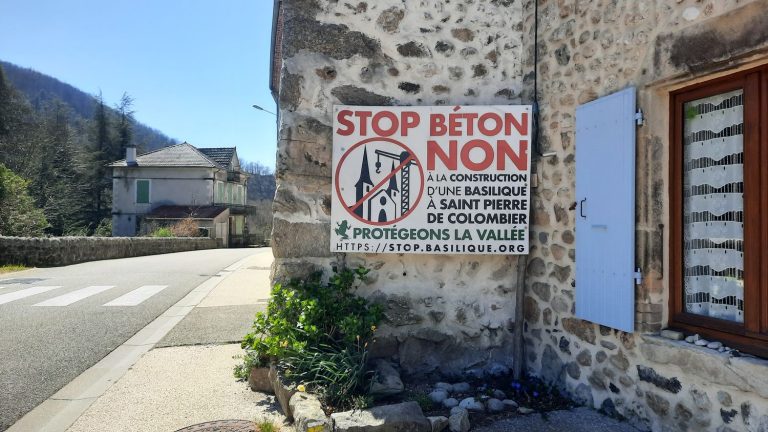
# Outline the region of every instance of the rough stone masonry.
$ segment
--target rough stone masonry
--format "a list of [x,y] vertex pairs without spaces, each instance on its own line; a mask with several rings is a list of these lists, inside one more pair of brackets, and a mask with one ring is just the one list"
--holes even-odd
[[329,253],[332,129],[333,104],[368,105],[519,104],[522,87],[522,4],[512,1],[445,2],[441,1],[401,1],[351,2],[295,0],[283,2],[282,64],[279,95],[280,117],[273,241],[275,257],[274,279],[299,276],[316,268],[327,269],[334,265],[365,266],[372,270],[369,283],[361,288],[362,295],[382,301],[386,308],[386,325],[382,327],[375,351],[380,356],[397,356],[406,374],[476,374],[510,367],[515,301],[515,257],[498,256],[441,256],[338,254]]
[[[531,198],[535,214],[526,290],[526,367],[566,391],[577,401],[629,419],[643,429],[661,430],[768,431],[768,402],[763,377],[768,376],[768,361],[745,357],[733,357],[714,349],[652,336],[665,324],[670,283],[663,269],[668,268],[665,229],[668,219],[669,92],[727,70],[754,64],[768,46],[766,31],[767,1],[655,0],[539,1],[538,47],[533,44],[534,2],[524,0],[524,101],[532,99],[534,52],[537,48],[542,149],[555,155],[538,162],[540,181]],[[638,88],[638,106],[645,114],[645,125],[636,129],[636,260],[644,276],[642,285],[635,287],[635,333],[626,333],[575,318],[575,227],[575,107],[632,85]]]
[[[668,217],[667,168],[669,91],[726,70],[766,61],[766,0],[539,0],[539,37],[534,46],[534,0],[383,0],[379,1],[283,0],[281,18],[278,160],[273,239],[276,281],[339,265],[371,267],[371,279],[359,292],[386,305],[387,322],[375,347],[376,355],[397,358],[406,373],[417,375],[479,375],[511,367],[515,289],[525,289],[526,369],[568,392],[578,402],[628,419],[642,428],[656,430],[768,431],[768,363],[752,357],[733,357],[716,350],[654,336],[665,324],[669,283],[664,271],[667,254],[663,227]],[[532,194],[532,240],[525,287],[515,287],[515,257],[329,254],[332,112],[334,104],[368,105],[519,104],[533,101],[534,51],[538,51],[541,150],[555,154],[536,163],[540,181]],[[645,280],[636,290],[636,333],[622,332],[575,318],[575,170],[574,131],[576,106],[632,85],[638,88],[638,105],[646,114],[646,123],[637,131],[636,202],[636,256]]]

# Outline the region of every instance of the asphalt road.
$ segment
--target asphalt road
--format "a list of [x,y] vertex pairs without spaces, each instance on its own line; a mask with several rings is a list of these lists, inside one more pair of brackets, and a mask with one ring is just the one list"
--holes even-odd
[[140,330],[197,286],[230,265],[256,252],[252,249],[217,249],[84,263],[65,267],[37,269],[0,276],[0,431],[5,430],[21,417],[101,359]]

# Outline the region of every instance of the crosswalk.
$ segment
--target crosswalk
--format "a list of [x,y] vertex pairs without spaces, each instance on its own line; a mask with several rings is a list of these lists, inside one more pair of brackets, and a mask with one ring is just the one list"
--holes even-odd
[[[69,306],[89,298],[93,296],[113,290],[118,287],[112,285],[93,285],[67,292],[57,296],[39,302],[32,305],[34,307],[64,307]],[[147,285],[141,286],[115,298],[102,305],[106,307],[130,307],[139,305],[166,289],[169,285]],[[4,293],[6,287],[0,287],[0,305],[8,304],[20,300],[50,292],[57,290],[61,290],[66,287],[57,285],[58,286],[35,286]]]
[[114,287],[115,286],[91,286],[74,291],[36,304],[33,306],[45,306],[43,307],[52,306],[67,306],[96,294],[103,292]]
[[105,306],[136,306],[166,288],[168,286],[162,285],[149,285],[140,287],[117,298],[103,305]]

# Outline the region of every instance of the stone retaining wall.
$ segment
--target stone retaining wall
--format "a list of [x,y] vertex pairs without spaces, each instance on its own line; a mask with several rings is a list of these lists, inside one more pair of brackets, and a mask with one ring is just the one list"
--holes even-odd
[[67,237],[45,238],[0,237],[0,264],[21,264],[40,267],[61,266],[96,260],[122,258],[205,249],[212,249],[217,247],[215,239],[206,238],[159,238],[137,237]]

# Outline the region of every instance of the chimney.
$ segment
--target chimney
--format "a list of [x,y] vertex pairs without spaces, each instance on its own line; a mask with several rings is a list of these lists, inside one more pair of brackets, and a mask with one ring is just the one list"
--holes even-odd
[[126,148],[126,165],[129,166],[135,166],[137,165],[136,156],[136,147],[134,146],[129,146],[127,147]]

